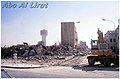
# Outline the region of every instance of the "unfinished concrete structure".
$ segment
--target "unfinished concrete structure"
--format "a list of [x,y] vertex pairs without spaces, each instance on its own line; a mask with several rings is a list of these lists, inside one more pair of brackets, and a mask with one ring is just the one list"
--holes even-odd
[[61,44],[67,46],[65,45],[69,46],[68,45],[72,47],[72,48],[76,48],[78,41],[78,39],[76,29],[74,22],[61,22]]

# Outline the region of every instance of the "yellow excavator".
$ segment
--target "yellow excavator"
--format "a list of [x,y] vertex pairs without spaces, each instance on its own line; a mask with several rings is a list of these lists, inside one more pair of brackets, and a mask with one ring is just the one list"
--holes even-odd
[[118,55],[111,51],[113,50],[109,49],[108,48],[108,44],[106,42],[104,37],[103,36],[103,32],[102,32],[98,29],[97,33],[98,35],[98,40],[92,40],[91,38],[91,52],[90,56],[87,57],[88,61],[88,63],[91,67],[92,66],[96,63],[94,62],[100,62],[102,65],[107,66],[111,66],[112,62],[113,64],[118,66],[119,64],[119,55]]

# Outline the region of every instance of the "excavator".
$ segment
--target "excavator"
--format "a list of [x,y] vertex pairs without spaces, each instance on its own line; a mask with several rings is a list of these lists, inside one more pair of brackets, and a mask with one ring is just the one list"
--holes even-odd
[[98,27],[97,35],[98,33],[98,40],[92,40],[91,38],[91,52],[89,56],[87,57],[89,66],[94,66],[95,64],[95,62],[100,62],[100,64],[102,64],[104,66],[111,66],[112,63],[117,66],[119,66],[119,55],[115,54],[112,50],[108,48],[108,44],[106,42],[104,37],[103,36],[103,31],[102,33]]

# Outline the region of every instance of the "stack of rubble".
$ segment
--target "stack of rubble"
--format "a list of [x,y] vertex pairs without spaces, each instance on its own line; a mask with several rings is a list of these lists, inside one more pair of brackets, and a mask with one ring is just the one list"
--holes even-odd
[[53,61],[58,61],[65,60],[66,57],[69,56],[77,55],[79,53],[76,51],[72,51],[68,49],[68,47],[61,45],[56,45],[48,46],[38,45],[40,46],[36,45],[31,45],[31,46],[26,43],[22,43],[24,44],[8,47],[3,47],[1,50],[2,56],[0,57],[5,58],[9,57],[7,58],[12,58],[14,53],[17,53],[17,57],[22,60],[26,59],[27,57],[27,61],[29,58],[29,61],[35,61],[35,62],[37,61],[39,63],[46,63],[51,61],[55,62]]

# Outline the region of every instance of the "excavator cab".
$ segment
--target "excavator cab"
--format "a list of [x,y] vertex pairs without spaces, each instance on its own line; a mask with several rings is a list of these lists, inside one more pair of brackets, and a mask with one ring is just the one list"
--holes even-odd
[[108,45],[105,43],[98,43],[98,40],[91,40],[91,50],[108,50]]
[[98,45],[98,49],[102,51],[107,51],[108,49],[108,44],[104,43],[99,43]]
[[98,56],[105,55],[105,56],[109,54],[109,55],[113,53],[111,53],[109,52],[108,45],[105,41],[103,35],[103,31],[102,33],[98,27],[97,35],[98,33],[98,40],[91,40],[91,50],[92,54]]

